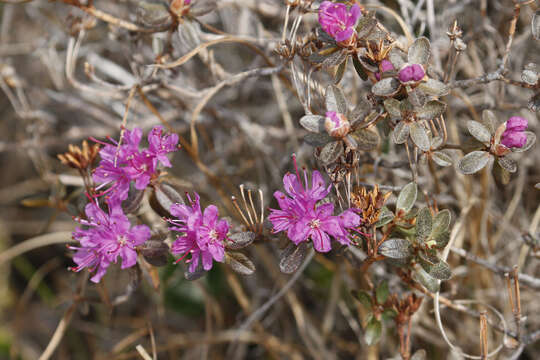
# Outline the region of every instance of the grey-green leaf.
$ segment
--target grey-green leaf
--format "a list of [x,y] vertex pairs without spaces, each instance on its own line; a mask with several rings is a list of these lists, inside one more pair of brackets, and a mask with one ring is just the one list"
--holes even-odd
[[430,235],[432,231],[433,220],[430,209],[427,207],[423,207],[418,213],[416,220],[416,238],[418,242],[423,243]]
[[245,275],[251,275],[255,270],[255,266],[252,261],[248,258],[243,253],[237,252],[225,252],[225,262],[230,265],[233,270],[238,273]]
[[401,117],[400,102],[394,98],[384,99],[384,106],[386,110],[389,114],[392,119],[400,119]]
[[444,209],[444,210],[439,211],[433,219],[432,236],[435,237],[444,232],[448,230],[451,220],[451,214],[449,210],[448,209]]
[[395,144],[401,144],[405,143],[408,139],[410,132],[410,128],[409,124],[408,124],[403,121],[400,121],[395,127],[393,131],[392,138]]
[[370,346],[376,344],[380,339],[382,332],[382,326],[380,322],[374,318],[372,318],[370,322],[368,324],[366,328],[364,338],[366,342],[367,345]]
[[517,171],[517,162],[509,157],[507,156],[503,156],[505,157],[498,157],[497,160],[498,163],[502,168],[511,173],[513,173]]
[[300,119],[300,125],[310,132],[321,133],[325,131],[325,127],[324,125],[325,121],[325,117],[318,115],[313,115],[309,114],[304,116]]
[[422,267],[416,267],[415,270],[415,274],[414,276],[415,280],[422,284],[426,289],[433,293],[439,291],[440,285],[439,287],[439,282],[434,278],[429,275]]
[[412,182],[404,187],[401,191],[398,197],[396,207],[399,210],[404,210],[405,213],[408,213],[413,207],[417,197],[417,187],[416,183]]
[[347,110],[348,108],[346,99],[342,91],[339,87],[333,85],[327,86],[325,99],[326,107],[327,111],[334,111],[342,114],[347,115]]
[[496,130],[497,119],[493,112],[490,110],[484,110],[482,113],[482,121],[483,125],[487,128],[491,135],[494,135]]
[[453,161],[453,160],[449,155],[442,151],[437,151],[433,152],[432,157],[433,161],[438,165],[444,167],[452,165]]
[[444,231],[434,236],[433,237],[436,243],[436,248],[441,249],[443,249],[449,243],[450,237],[450,232],[448,231]]
[[447,263],[442,260],[441,259],[438,263],[430,267],[429,272],[428,272],[430,276],[436,279],[443,280],[449,280],[451,277],[451,272],[450,268]]
[[425,104],[425,106],[417,111],[417,117],[422,120],[428,120],[433,119],[441,115],[446,111],[447,105],[440,101],[436,100],[432,100]]
[[316,147],[323,146],[328,143],[334,140],[331,136],[326,133],[309,133],[304,137],[304,141],[310,145]]
[[414,144],[419,148],[424,151],[429,151],[430,147],[430,140],[426,130],[425,131],[424,127],[417,123],[412,123],[410,126],[410,136]]
[[370,151],[375,149],[379,146],[380,139],[379,135],[374,131],[366,129],[358,129],[351,134],[351,135],[357,143],[358,149],[366,151]]
[[392,221],[394,217],[394,214],[385,206],[381,208],[379,216],[379,220],[377,222],[375,226],[378,227],[384,226]]
[[389,239],[382,243],[379,247],[379,253],[389,258],[396,259],[403,259],[407,258],[411,255],[410,244],[408,240],[404,239],[396,238],[392,238],[394,239]]
[[467,126],[469,133],[479,141],[483,143],[488,143],[491,139],[491,134],[488,128],[479,122],[471,120],[467,121]]
[[253,242],[256,237],[256,234],[250,231],[246,231],[248,232],[242,232],[233,234],[229,236],[229,240],[227,241],[225,245],[227,249],[232,250],[237,250],[245,247],[249,245]]
[[285,249],[281,255],[279,264],[280,270],[284,273],[288,274],[292,273],[298,269],[306,256],[307,251],[307,247],[306,242],[302,242],[297,247],[294,243],[290,243]]
[[475,173],[479,171],[485,167],[488,163],[490,158],[490,153],[483,151],[474,151],[469,153],[462,158],[458,164],[458,168],[462,173],[467,175]]
[[412,64],[421,64],[425,65],[428,61],[431,53],[429,40],[425,37],[421,37],[416,39],[410,47],[408,51],[408,62]]
[[450,90],[448,86],[442,82],[434,79],[429,78],[425,81],[420,83],[417,87],[425,93],[425,94],[435,96],[444,96],[448,94]]
[[322,148],[321,152],[318,157],[321,163],[325,166],[330,164],[334,162],[344,153],[344,149],[341,141],[334,141],[327,144]]
[[373,94],[379,96],[390,97],[396,93],[400,86],[399,81],[394,78],[385,78],[379,81],[373,85],[372,90]]
[[362,18],[361,16],[356,29],[358,39],[362,39],[368,36],[373,30],[374,29],[378,22],[375,18],[371,17],[363,16]]

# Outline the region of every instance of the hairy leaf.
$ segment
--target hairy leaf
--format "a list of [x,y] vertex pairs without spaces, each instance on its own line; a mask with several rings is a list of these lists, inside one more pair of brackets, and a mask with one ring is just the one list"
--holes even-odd
[[380,339],[382,332],[382,326],[380,322],[374,318],[373,317],[369,323],[368,323],[366,328],[365,331],[364,339],[365,339],[367,345],[370,346],[376,344]]
[[474,151],[469,153],[462,158],[458,164],[458,168],[462,173],[467,175],[475,173],[479,171],[485,167],[488,163],[490,158],[490,153],[483,151]]
[[395,94],[398,90],[400,86],[399,81],[394,78],[384,78],[373,85],[372,90],[373,94],[380,96],[389,97]]
[[408,240],[397,238],[392,238],[394,239],[389,239],[382,243],[379,247],[379,253],[389,258],[398,259],[403,259],[408,257],[411,255],[410,244]]
[[419,148],[424,151],[428,151],[430,148],[430,140],[426,130],[425,131],[424,127],[417,123],[412,123],[410,126],[410,136],[414,144]]
[[321,133],[325,131],[325,117],[320,115],[313,115],[309,114],[304,116],[300,119],[300,125],[306,129],[307,130],[316,133]]
[[279,266],[282,272],[288,274],[295,272],[299,268],[307,254],[307,247],[306,242],[302,242],[297,247],[294,243],[290,243],[285,249],[281,255]]
[[491,134],[488,128],[482,124],[476,121],[470,120],[467,123],[467,127],[470,134],[479,141],[483,143],[487,143],[490,142],[491,138]]
[[251,275],[255,270],[255,266],[251,260],[247,256],[242,253],[238,252],[225,252],[225,262],[230,265],[233,270],[238,273],[245,275]]
[[385,280],[383,280],[376,289],[376,295],[377,303],[380,304],[384,304],[388,298],[389,294],[389,289],[388,282]]
[[416,238],[418,242],[423,243],[431,234],[432,230],[433,220],[430,209],[427,207],[423,207],[418,213],[416,220]]
[[408,51],[408,62],[412,64],[423,64],[423,65],[427,64],[431,53],[430,44],[429,40],[425,37],[420,37],[414,41],[414,42],[410,47]]
[[404,187],[401,191],[398,197],[396,207],[399,211],[399,209],[404,210],[406,214],[411,210],[414,205],[416,201],[417,195],[417,187],[416,183],[412,182]]
[[405,123],[404,121],[400,121],[395,127],[393,131],[392,138],[395,144],[402,144],[406,142],[408,140],[410,132],[410,128],[409,124]]
[[342,114],[347,115],[347,111],[348,107],[346,99],[342,91],[338,86],[331,85],[326,88],[326,94],[325,98],[326,108],[327,111],[334,111]]
[[227,249],[232,250],[237,250],[245,247],[249,245],[253,242],[256,237],[256,234],[252,232],[248,231],[246,232],[242,232],[233,234],[227,238],[231,241],[227,241],[225,245]]

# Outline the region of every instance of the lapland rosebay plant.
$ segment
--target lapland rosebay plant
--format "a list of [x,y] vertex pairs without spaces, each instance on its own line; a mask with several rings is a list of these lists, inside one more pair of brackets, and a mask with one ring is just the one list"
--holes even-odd
[[[540,93],[540,12],[537,1],[413,1],[301,0],[251,1],[184,0],[86,1],[61,0],[51,4],[34,0],[0,6],[0,83],[3,125],[0,152],[5,165],[0,199],[5,202],[0,238],[16,242],[31,234],[33,238],[0,253],[0,266],[17,256],[5,282],[5,302],[21,299],[14,311],[6,311],[6,336],[0,338],[0,356],[49,359],[57,357],[98,358],[110,353],[114,358],[317,359],[385,358],[411,360],[454,358],[539,359],[540,318],[536,315],[540,279],[536,273],[540,256],[539,209],[540,153],[535,146],[539,127]],[[36,318],[48,320],[60,317],[52,339],[49,326],[26,329]],[[64,252],[53,244],[70,242]],[[64,317],[57,313],[66,302]]]

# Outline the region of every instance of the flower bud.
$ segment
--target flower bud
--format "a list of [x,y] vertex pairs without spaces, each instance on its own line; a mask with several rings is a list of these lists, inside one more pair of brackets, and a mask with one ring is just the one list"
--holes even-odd
[[506,128],[504,132],[501,137],[501,144],[509,148],[521,148],[526,145],[527,139],[527,135],[523,132],[528,126],[527,120],[521,117],[517,116],[512,116],[506,123]]
[[392,63],[388,60],[384,59],[385,60],[382,60],[379,66],[380,70],[380,71],[375,73],[375,76],[377,80],[380,80],[381,78],[381,74],[385,72],[394,70],[394,67]]
[[350,124],[345,115],[332,111],[326,113],[325,126],[327,133],[331,136],[335,138],[342,138],[347,135],[350,130]]
[[404,66],[399,72],[398,77],[401,83],[405,83],[416,82],[420,81],[424,78],[425,74],[425,70],[421,64],[410,64]]

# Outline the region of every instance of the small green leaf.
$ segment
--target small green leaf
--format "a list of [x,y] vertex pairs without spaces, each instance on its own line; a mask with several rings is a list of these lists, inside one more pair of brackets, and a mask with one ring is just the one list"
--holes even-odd
[[249,231],[243,232],[233,234],[230,236],[224,246],[229,250],[237,250],[246,247],[252,243],[256,237],[255,233]]
[[393,319],[398,315],[397,311],[391,308],[388,308],[384,310],[381,315],[383,320],[384,321],[388,321]]
[[398,197],[396,207],[399,210],[404,210],[405,213],[408,213],[413,207],[417,197],[417,187],[416,183],[412,182],[404,187],[401,191]]
[[366,292],[362,290],[352,290],[351,293],[355,299],[359,301],[364,307],[365,309],[369,311],[371,310],[373,306],[371,296]]
[[433,220],[430,209],[424,206],[419,212],[416,219],[416,238],[419,243],[424,243],[430,235],[432,231]]
[[389,289],[388,282],[385,280],[380,283],[376,290],[376,295],[377,303],[381,305],[385,303],[388,298],[389,294]]
[[346,57],[345,59],[338,67],[336,71],[334,83],[335,84],[337,85],[342,79],[344,75],[345,71],[347,67],[348,61]]
[[366,342],[367,345],[370,346],[376,344],[380,339],[382,332],[382,326],[380,322],[374,318],[373,317],[367,325],[365,332],[364,338]]

